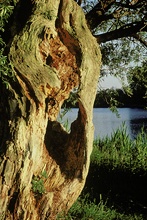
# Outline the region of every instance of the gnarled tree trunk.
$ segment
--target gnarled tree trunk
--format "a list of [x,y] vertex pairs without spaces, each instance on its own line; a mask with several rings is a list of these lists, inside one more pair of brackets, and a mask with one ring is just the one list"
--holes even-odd
[[[86,177],[88,172],[93,141],[93,136],[94,130],[92,120],[93,104],[95,97],[98,77],[100,68],[101,56],[99,48],[96,41],[88,29],[83,12],[76,2],[69,0],[39,0],[32,3],[29,1],[20,1],[16,9],[13,24],[11,28],[12,39],[9,45],[10,49],[9,54],[9,58],[12,64],[16,79],[10,83],[10,88],[9,92],[1,89],[1,136],[0,181],[0,219],[31,220],[44,219],[55,219],[57,214],[63,211],[68,211],[83,189]],[[60,109],[64,101],[68,98],[70,93],[75,87],[78,91],[79,103],[79,111],[76,120],[72,123],[70,133],[67,133],[57,120]],[[19,17],[21,25],[17,24]],[[25,17],[22,14],[26,11]]]

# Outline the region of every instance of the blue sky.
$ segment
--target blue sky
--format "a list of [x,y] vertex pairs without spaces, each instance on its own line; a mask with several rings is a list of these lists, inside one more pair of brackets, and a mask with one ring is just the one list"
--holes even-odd
[[114,88],[121,88],[122,86],[121,81],[117,78],[113,76],[109,75],[104,77],[103,76],[103,80],[101,79],[99,83],[99,85],[101,89]]

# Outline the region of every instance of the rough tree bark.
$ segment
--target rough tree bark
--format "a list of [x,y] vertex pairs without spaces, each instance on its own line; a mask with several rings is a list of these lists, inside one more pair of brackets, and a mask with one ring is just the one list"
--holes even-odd
[[[13,65],[13,69],[16,79],[10,83],[10,88],[9,92],[1,89],[1,126],[0,167],[0,219],[31,220],[44,219],[56,219],[56,215],[64,210],[66,212],[75,201],[81,192],[84,186],[89,167],[90,159],[90,154],[92,150],[94,130],[92,120],[93,104],[95,97],[98,77],[100,69],[101,57],[100,51],[96,41],[89,30],[87,26],[83,12],[76,2],[71,0],[40,0],[32,2],[28,0],[23,6],[23,12],[28,12],[25,7],[29,5],[29,13],[20,21],[22,25],[18,25],[18,19],[21,13],[22,7],[20,3],[18,4],[11,29],[12,38],[9,44],[9,59]],[[57,116],[64,101],[68,98],[73,88],[77,88],[79,100],[79,111],[76,120],[72,123],[70,133],[67,133],[57,120]]]

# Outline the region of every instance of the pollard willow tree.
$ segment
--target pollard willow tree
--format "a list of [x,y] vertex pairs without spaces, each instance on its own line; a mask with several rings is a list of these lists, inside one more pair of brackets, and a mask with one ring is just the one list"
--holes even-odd
[[[18,0],[16,1],[2,1],[1,6],[1,17],[6,15],[7,9],[11,9],[14,2],[17,4],[14,7],[13,13],[8,21],[1,39],[7,43],[4,53],[5,57],[1,52],[1,81],[0,89],[1,93],[0,102],[0,176],[0,219],[31,220],[44,219],[56,219],[57,214],[63,211],[67,212],[81,192],[84,186],[90,163],[90,155],[92,150],[94,130],[92,120],[92,113],[101,63],[101,56],[100,49],[98,44],[123,37],[133,37],[137,39],[145,45],[142,32],[146,30],[145,17],[145,7],[146,1],[117,1],[111,0],[99,1],[91,8],[88,7],[88,0],[82,6],[88,8],[88,11],[82,9],[76,1],[70,0]],[[64,102],[73,90],[77,91],[79,109],[77,117],[71,125],[70,133],[66,132],[62,125],[57,121],[57,117]],[[108,22],[107,25],[113,24],[113,28],[107,30],[107,33],[97,32],[96,29],[101,26],[104,22]],[[6,55],[11,65],[13,77],[8,77],[5,59]],[[6,82],[10,85],[6,87]]]

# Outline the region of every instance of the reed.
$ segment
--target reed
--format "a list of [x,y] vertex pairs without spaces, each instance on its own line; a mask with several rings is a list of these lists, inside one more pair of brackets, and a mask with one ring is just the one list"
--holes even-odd
[[136,139],[132,140],[131,139],[127,133],[125,124],[123,123],[120,129],[116,130],[115,132],[111,134],[111,137],[106,136],[105,138],[100,138],[98,137],[94,142],[93,151],[91,157],[91,163],[99,165],[104,165],[112,167],[114,169],[121,169],[125,170],[128,169],[132,171],[134,174],[134,172],[147,171],[147,134],[144,129],[143,127],[141,131],[137,136]]

